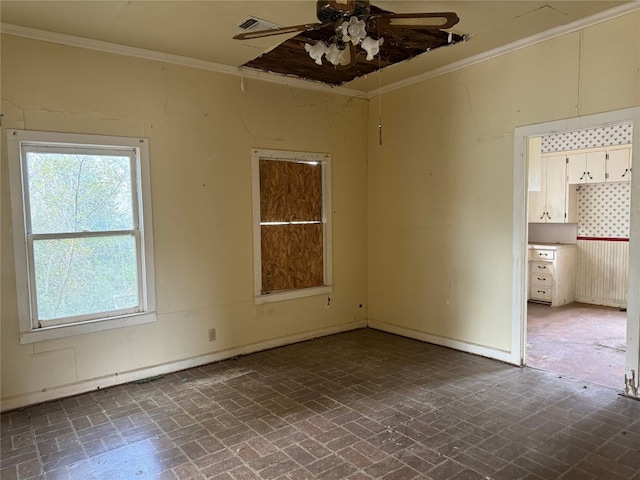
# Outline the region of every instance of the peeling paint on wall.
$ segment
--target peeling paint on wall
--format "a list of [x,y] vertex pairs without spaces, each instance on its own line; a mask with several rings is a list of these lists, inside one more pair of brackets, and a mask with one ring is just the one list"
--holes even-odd
[[631,370],[631,374],[630,379],[625,373],[625,394],[633,397],[640,398],[638,381],[636,379],[636,374],[635,370]]

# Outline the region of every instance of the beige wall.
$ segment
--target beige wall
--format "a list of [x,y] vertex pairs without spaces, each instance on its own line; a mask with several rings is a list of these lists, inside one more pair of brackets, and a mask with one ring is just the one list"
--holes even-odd
[[[452,339],[501,352],[511,352],[512,300],[512,263],[514,128],[520,126],[631,107],[640,105],[640,16],[638,12],[383,95],[371,101],[370,112],[377,112],[380,99],[383,115],[383,146],[373,134],[369,139],[369,320],[373,325],[425,338],[425,334],[448,341]],[[376,130],[378,116],[370,115],[369,132]]]
[[[4,404],[28,401],[43,390],[66,391],[63,387],[155,366],[327,328],[344,328],[369,321],[383,327],[399,327],[409,334],[426,334],[507,352],[511,349],[513,186],[513,139],[514,127],[640,105],[639,12],[383,95],[383,146],[377,145],[378,99],[367,101],[246,80],[244,93],[236,77],[7,36],[2,37],[2,97],[3,127],[150,137],[158,307],[158,323],[27,345],[18,344],[8,188],[6,146],[2,150],[2,396]],[[251,175],[249,151],[251,147],[327,152],[333,154],[334,290],[330,308],[325,296],[257,306],[252,305]],[[219,340],[207,342],[207,329],[216,327]]]
[[[366,211],[367,101],[245,79],[243,93],[238,77],[4,35],[2,39],[2,95],[3,129],[8,128],[149,137],[158,307],[157,323],[25,345],[19,345],[11,236],[6,146],[2,147],[2,333],[1,344],[3,408],[43,398],[43,391],[68,392],[67,386],[98,378],[112,379],[114,375],[314,331],[341,329],[366,324]],[[326,296],[253,306],[251,147],[332,153],[334,289],[329,308]],[[207,330],[216,327],[217,341],[208,343]]]

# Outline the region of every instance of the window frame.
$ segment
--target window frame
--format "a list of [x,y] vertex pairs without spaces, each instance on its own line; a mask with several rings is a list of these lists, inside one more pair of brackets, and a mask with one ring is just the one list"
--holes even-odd
[[[7,139],[15,269],[20,344],[26,344],[41,341],[154,322],[156,318],[155,276],[149,162],[149,139],[141,138],[19,130],[7,130]],[[26,165],[26,153],[36,151],[75,151],[84,154],[113,153],[130,158],[131,175],[133,230],[35,234],[31,232],[30,203]],[[38,321],[35,276],[33,241],[48,238],[85,238],[121,235],[133,235],[136,244],[138,283],[138,307],[128,308],[42,321]]]
[[[253,224],[254,264],[254,301],[256,305],[331,293],[333,282],[332,259],[331,182],[331,155],[323,153],[300,152],[264,149],[252,149],[252,190]],[[260,184],[260,160],[285,161],[303,163],[316,163],[321,164],[322,194],[323,253],[323,271],[324,285],[315,287],[279,291],[262,294],[262,256],[261,233]]]

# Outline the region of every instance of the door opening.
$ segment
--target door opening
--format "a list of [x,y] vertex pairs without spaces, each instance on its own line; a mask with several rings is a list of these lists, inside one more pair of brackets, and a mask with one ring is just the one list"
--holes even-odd
[[[516,128],[514,183],[514,247],[513,334],[514,356],[520,363],[616,388],[631,396],[638,397],[638,367],[640,363],[640,332],[639,299],[640,275],[639,248],[640,198],[638,178],[619,182],[602,178],[589,184],[573,176],[561,182],[551,178],[548,185],[551,190],[564,188],[564,217],[557,218],[558,202],[546,196],[546,173],[568,168],[557,163],[551,148],[538,148],[543,138],[565,136],[580,131],[611,128],[618,125],[635,125],[632,140],[633,149],[632,158],[639,159],[638,137],[640,108],[624,110]],[[605,225],[594,225],[590,209],[595,201],[611,200],[612,190],[618,196],[627,194],[628,211],[626,233],[607,221]],[[599,287],[605,297],[611,294],[611,286],[603,285],[603,271],[591,269],[599,261],[594,255],[611,264],[612,258],[628,267],[628,282],[614,281],[616,288],[625,290],[626,300],[603,301],[592,289]],[[618,218],[623,213],[617,205],[598,205],[602,217],[602,208],[613,208]],[[548,269],[532,279],[529,266]],[[588,148],[572,148],[565,144],[562,148],[586,155]],[[589,277],[597,278],[593,285],[583,285]],[[529,197],[530,182],[536,193]],[[578,360],[586,349],[587,355],[583,361]],[[589,303],[604,303],[606,306],[596,306]],[[537,147],[540,154],[539,158],[535,153]],[[530,172],[543,172],[540,176]]]
[[623,385],[626,344],[626,320],[627,292],[632,128],[629,124],[528,138],[528,276],[525,365],[616,389]]

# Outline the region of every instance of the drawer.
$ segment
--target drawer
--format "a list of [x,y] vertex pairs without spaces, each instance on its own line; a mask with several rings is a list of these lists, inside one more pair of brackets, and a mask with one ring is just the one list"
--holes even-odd
[[540,300],[550,302],[552,301],[552,287],[548,286],[530,285],[530,298],[536,300]]
[[550,260],[554,260],[555,258],[555,250],[539,249],[531,249],[531,253],[530,258],[533,260],[539,259]]
[[547,275],[553,277],[553,262],[530,262],[530,273],[532,277],[535,275]]
[[554,283],[554,277],[550,274],[542,274],[532,273],[530,276],[530,284],[533,286],[547,286],[551,287]]

